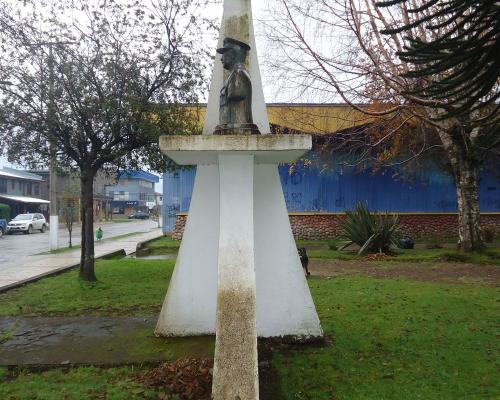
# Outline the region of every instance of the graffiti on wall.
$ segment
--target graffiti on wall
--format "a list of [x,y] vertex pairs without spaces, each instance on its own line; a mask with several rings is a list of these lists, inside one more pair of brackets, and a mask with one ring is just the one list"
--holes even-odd
[[[452,178],[437,170],[420,171],[413,181],[394,178],[398,173],[373,174],[369,172],[358,172],[348,169],[320,171],[313,167],[294,166],[293,170],[287,165],[283,165],[278,168],[288,212],[341,212],[347,209],[352,209],[357,201],[366,201],[371,209],[383,211],[406,212],[456,212],[456,195]],[[171,199],[164,204],[164,214],[169,224],[175,223],[175,214],[188,211],[195,178],[195,169],[179,171],[174,174],[168,173],[164,175],[164,199]],[[500,191],[496,190],[500,183],[492,171],[482,173],[479,188],[480,207],[482,212],[500,212]]]

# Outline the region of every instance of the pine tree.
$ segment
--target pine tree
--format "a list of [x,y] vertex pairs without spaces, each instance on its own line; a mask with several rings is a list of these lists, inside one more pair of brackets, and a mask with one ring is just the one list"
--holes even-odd
[[[434,0],[425,1],[418,6],[407,0],[393,0],[375,3],[379,7],[389,7],[395,5],[409,8],[408,13],[418,16],[415,20],[391,29],[386,29],[381,32],[389,35],[402,32],[408,34],[407,41],[403,51],[398,52],[401,61],[414,67],[402,76],[413,78],[419,83],[413,88],[411,93],[420,97],[436,101],[435,106],[446,110],[439,118],[461,117],[477,110],[480,120],[498,123],[500,106],[498,102],[500,95],[499,87],[500,67],[500,2],[493,0],[450,0],[446,1]],[[436,37],[430,41],[414,36],[415,28],[425,29],[431,33],[427,37]],[[441,36],[437,32],[445,32]]]

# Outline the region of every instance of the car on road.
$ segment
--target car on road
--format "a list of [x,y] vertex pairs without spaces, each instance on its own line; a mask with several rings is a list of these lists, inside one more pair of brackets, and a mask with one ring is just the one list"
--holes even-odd
[[137,211],[127,217],[130,219],[149,219],[150,217],[149,213],[142,211]]
[[8,222],[4,219],[0,219],[0,239],[6,231],[7,223]]
[[6,233],[11,234],[17,232],[21,232],[25,234],[32,234],[35,230],[39,230],[43,233],[47,230],[48,224],[45,219],[43,215],[39,213],[30,213],[28,214],[19,214],[7,224],[7,228]]

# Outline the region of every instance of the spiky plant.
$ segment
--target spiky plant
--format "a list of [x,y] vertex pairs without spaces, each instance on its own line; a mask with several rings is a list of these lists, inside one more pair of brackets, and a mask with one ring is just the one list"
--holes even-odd
[[348,241],[344,247],[354,243],[360,246],[358,254],[362,255],[370,252],[388,253],[391,245],[397,245],[398,219],[396,215],[371,213],[364,202],[358,202],[355,207],[354,211],[346,211],[346,217],[342,224],[343,231],[345,237]]

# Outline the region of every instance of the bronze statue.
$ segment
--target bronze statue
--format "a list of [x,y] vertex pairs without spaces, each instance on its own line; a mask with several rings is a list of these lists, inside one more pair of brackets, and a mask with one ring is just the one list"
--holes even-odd
[[245,68],[245,63],[250,46],[233,38],[224,38],[223,47],[216,51],[222,55],[222,62],[224,69],[229,70],[230,74],[226,80],[220,94],[219,124],[215,129],[214,134],[222,135],[229,134],[260,134],[257,126],[253,124],[252,107],[252,86],[251,79]]

